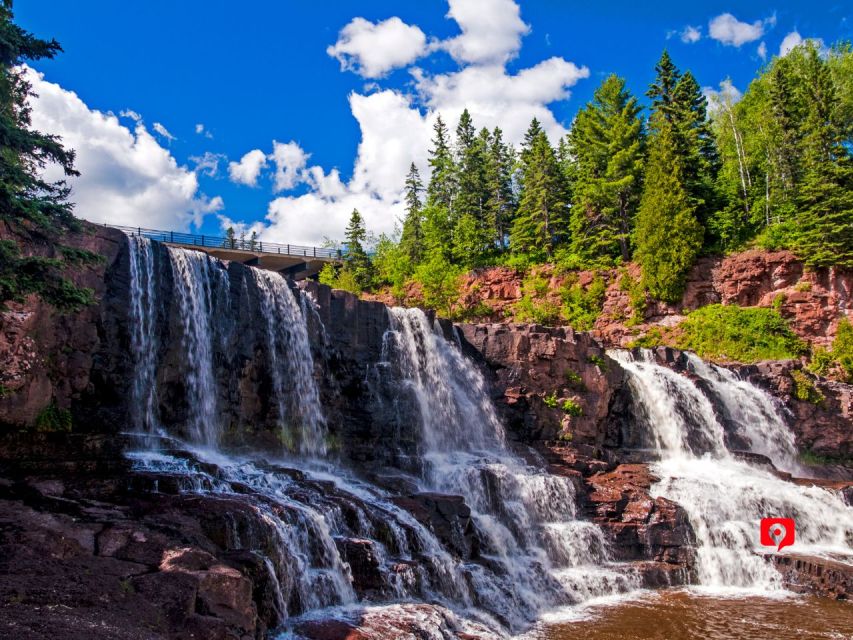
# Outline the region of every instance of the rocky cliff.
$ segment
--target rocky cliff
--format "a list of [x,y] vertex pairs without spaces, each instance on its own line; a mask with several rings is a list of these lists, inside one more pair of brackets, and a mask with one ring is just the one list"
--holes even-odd
[[[561,305],[560,290],[569,280],[585,288],[597,277],[603,278],[606,286],[601,312],[591,332],[607,346],[625,346],[655,326],[671,326],[681,320],[686,312],[708,304],[718,303],[777,308],[800,337],[814,345],[827,346],[831,344],[840,316],[853,316],[853,272],[838,268],[809,270],[789,251],[752,250],[724,257],[706,257],[699,259],[689,274],[682,299],[675,305],[640,299],[643,308],[638,311],[632,288],[640,279],[639,265],[631,263],[620,269],[603,270],[599,272],[585,271],[564,274],[545,264],[535,272],[547,282],[548,293],[543,297],[557,306]],[[515,305],[523,296],[523,273],[510,268],[494,267],[474,271],[464,277],[455,309],[458,314],[475,316],[481,321],[504,322],[512,320]],[[406,293],[411,300],[418,300],[418,290],[414,288]],[[388,295],[374,296],[387,303],[393,302]]]

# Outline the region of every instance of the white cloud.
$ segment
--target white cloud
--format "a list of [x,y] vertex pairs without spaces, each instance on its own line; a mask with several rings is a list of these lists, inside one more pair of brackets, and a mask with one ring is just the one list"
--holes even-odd
[[[44,79],[44,75],[25,66],[27,77],[38,97],[31,99],[33,128],[61,136],[64,145],[77,151],[76,166],[82,176],[70,180],[76,215],[90,221],[181,230],[187,229],[192,221],[198,225],[203,215],[223,209],[221,197],[209,198],[199,193],[197,174],[178,163],[168,150],[162,147],[141,122],[139,115],[129,110],[121,113],[137,122],[132,130],[122,124],[115,115],[91,109],[74,93]],[[51,166],[45,170],[46,179],[53,180],[64,177],[59,167]]]
[[554,142],[567,132],[548,106],[552,103],[569,97],[571,87],[589,75],[589,70],[556,56],[510,74],[504,64],[519,51],[522,35],[529,30],[520,17],[518,6],[508,0],[492,0],[488,3],[452,0],[449,16],[458,21],[463,34],[437,45],[450,51],[461,67],[437,75],[416,67],[412,71],[415,93],[377,86],[349,95],[350,108],[362,134],[350,180],[343,181],[337,169],[328,170],[308,163],[308,154],[295,143],[289,143],[289,158],[284,165],[282,190],[304,183],[308,191],[298,195],[282,195],[269,203],[263,238],[297,244],[318,244],[325,237],[340,239],[353,207],[360,210],[369,229],[377,233],[391,232],[404,214],[403,185],[408,168],[413,161],[426,181],[429,175],[428,158],[432,128],[439,113],[453,131],[461,111],[467,106],[477,127],[502,127],[505,139],[518,145],[532,118],[537,117]]
[[513,58],[521,47],[521,38],[529,32],[529,26],[522,21],[518,4],[512,0],[449,0],[449,10],[447,16],[457,22],[462,32],[460,35],[446,41],[441,44],[458,62],[477,64],[502,64]]
[[803,38],[796,30],[787,34],[782,41],[779,52],[779,56],[782,57],[786,56],[792,50],[805,42],[810,42],[814,44],[823,55],[826,51],[826,47],[822,38]]
[[762,60],[766,60],[767,54],[767,48],[766,44],[763,40],[759,45],[757,49],[757,54]]
[[726,79],[719,83],[719,90],[716,90],[711,87],[703,87],[702,92],[708,101],[708,106],[709,112],[713,113],[721,108],[722,105],[731,105],[737,103],[742,97],[742,92],[733,85],[730,79]]
[[250,186],[256,186],[259,177],[262,170],[267,164],[267,158],[263,151],[259,149],[255,149],[248,152],[237,162],[233,161],[229,163],[229,177],[233,182]]
[[764,33],[764,23],[760,20],[753,23],[740,22],[730,13],[724,13],[710,20],[709,25],[709,36],[725,45],[739,47],[746,43],[758,40]]
[[279,192],[292,189],[303,181],[301,173],[306,166],[310,154],[306,154],[304,150],[295,142],[281,143],[273,140],[273,152],[269,157],[274,162],[276,167],[274,179],[274,191]]
[[217,177],[219,172],[219,163],[227,159],[225,155],[207,151],[202,156],[190,156],[189,160],[195,164],[195,171],[210,177]]
[[377,78],[385,75],[391,70],[408,65],[424,54],[427,49],[426,37],[419,27],[406,24],[396,16],[378,23],[373,23],[357,16],[339,32],[337,42],[327,48],[327,53],[339,61],[343,70],[351,70],[366,78]]
[[211,139],[213,138],[212,132],[208,131],[203,123],[199,123],[195,125],[195,134],[202,135],[206,138]]
[[170,142],[176,139],[172,134],[165,128],[165,126],[158,122],[155,122],[153,126],[153,130],[161,136]]
[[697,42],[701,39],[701,27],[696,27],[688,25],[684,28],[680,34],[680,38],[682,42],[691,44]]
[[141,115],[135,111],[128,109],[126,109],[121,111],[119,115],[122,117],[126,117],[131,119],[138,123],[142,121]]

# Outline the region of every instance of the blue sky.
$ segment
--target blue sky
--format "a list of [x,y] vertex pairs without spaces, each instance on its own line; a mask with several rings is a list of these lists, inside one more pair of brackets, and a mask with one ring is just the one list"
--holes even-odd
[[454,123],[462,106],[472,106],[476,124],[503,124],[510,138],[518,139],[533,114],[543,118],[553,139],[566,131],[574,114],[608,73],[623,75],[635,93],[642,94],[654,75],[654,64],[665,46],[681,69],[691,69],[702,85],[716,90],[726,77],[742,92],[761,64],[798,38],[821,38],[826,44],[851,37],[852,4],[833,1],[769,3],[693,2],[581,2],[489,0],[300,3],[196,1],[122,3],[90,0],[37,2],[17,0],[17,22],[40,36],[57,38],[66,50],[55,60],[35,63],[35,125],[64,136],[77,150],[82,177],[74,184],[79,216],[93,220],[217,233],[233,222],[251,226],[269,240],[318,243],[324,236],[339,238],[350,210],[357,205],[375,231],[390,231],[401,210],[399,198],[403,175],[412,160],[426,171],[426,147],[437,111]]

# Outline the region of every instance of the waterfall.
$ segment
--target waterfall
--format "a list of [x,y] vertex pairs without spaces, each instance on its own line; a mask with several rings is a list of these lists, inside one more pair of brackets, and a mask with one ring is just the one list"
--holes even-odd
[[488,394],[484,378],[453,342],[447,341],[420,309],[389,309],[391,326],[384,339],[384,374],[391,377],[400,395],[393,401],[403,409],[402,420],[413,420],[420,425],[420,456],[425,462],[419,482],[423,491],[462,495],[470,506],[480,539],[481,554],[496,570],[487,572],[476,566],[472,578],[480,605],[517,630],[552,607],[576,603],[599,596],[627,591],[637,586],[636,579],[611,564],[607,542],[600,527],[578,519],[574,487],[568,479],[550,475],[530,465],[509,450],[502,427]]
[[299,303],[282,275],[255,269],[252,273],[260,293],[262,314],[265,320],[267,344],[273,387],[284,441],[291,449],[306,454],[322,456],[326,453],[326,427],[314,374],[314,364],[306,324],[307,309],[305,303]]
[[[762,517],[794,517],[797,540],[790,552],[834,557],[853,561],[849,545],[853,537],[853,512],[836,493],[816,486],[804,487],[781,479],[772,472],[737,459],[724,446],[725,430],[706,395],[692,379],[655,363],[652,353],[642,350],[638,357],[622,350],[609,354],[623,365],[637,409],[637,417],[651,434],[661,460],[651,467],[660,480],[652,488],[652,495],[665,497],[683,506],[697,535],[697,567],[700,584],[710,589],[755,589],[763,592],[782,589],[779,575],[761,555],[774,550],[760,545],[759,524]],[[763,391],[691,356],[689,361],[694,373],[723,401],[736,425],[755,452],[770,454],[774,461],[789,462],[791,439],[770,398],[762,398]]]
[[704,361],[694,354],[688,352],[686,356],[692,371],[707,383],[711,393],[718,398],[725,410],[727,424],[731,426],[739,436],[747,442],[750,451],[764,455],[771,459],[776,467],[796,475],[802,475],[809,473],[799,461],[794,436],[785,423],[781,409],[770,395],[747,381],[741,379],[731,370]]
[[152,244],[149,239],[139,236],[130,236],[128,240],[129,254],[130,296],[129,321],[131,336],[131,350],[135,370],[131,390],[131,416],[135,430],[153,433],[157,427],[157,393],[156,374],[158,345],[156,335],[156,308],[157,302],[155,276],[155,258]]
[[177,314],[180,323],[186,376],[188,411],[187,420],[187,430],[193,442],[207,446],[214,446],[218,443],[222,428],[217,409],[217,393],[213,357],[216,338],[217,314],[224,315],[228,292],[227,272],[221,262],[201,252],[169,247],[168,251],[173,269],[175,292],[175,302],[178,306]]

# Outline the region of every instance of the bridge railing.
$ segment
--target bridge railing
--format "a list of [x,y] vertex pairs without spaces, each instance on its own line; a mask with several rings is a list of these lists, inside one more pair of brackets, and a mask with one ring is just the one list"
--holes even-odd
[[193,234],[108,224],[103,225],[119,229],[130,235],[142,236],[157,241],[173,244],[215,249],[224,249],[243,250],[258,253],[273,254],[309,258],[340,259],[346,254],[346,250],[277,243],[248,239],[220,237],[204,234]]

